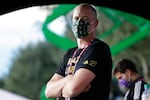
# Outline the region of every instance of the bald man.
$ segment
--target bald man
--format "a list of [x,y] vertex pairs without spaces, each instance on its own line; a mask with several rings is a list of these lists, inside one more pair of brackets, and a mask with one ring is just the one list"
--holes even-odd
[[109,46],[103,41],[102,41],[95,36],[95,31],[99,22],[97,18],[97,13],[95,7],[92,5],[83,3],[74,8],[72,22],[73,22],[72,26],[72,30],[76,39],[77,43],[77,46],[72,48],[68,49],[61,62],[60,67],[52,77],[47,83],[46,87],[45,94],[47,98],[52,98],[50,97],[58,98],[61,100],[109,100],[109,96],[112,71],[112,60]]

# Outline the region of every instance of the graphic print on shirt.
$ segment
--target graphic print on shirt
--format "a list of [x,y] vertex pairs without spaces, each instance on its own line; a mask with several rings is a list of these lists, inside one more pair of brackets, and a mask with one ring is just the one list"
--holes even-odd
[[66,69],[65,73],[66,75],[71,74],[73,74],[75,71],[75,67],[79,59],[79,57],[75,57],[73,58],[69,58]]
[[97,65],[97,61],[93,60],[87,60],[83,62],[83,64],[88,65],[92,67],[95,67]]

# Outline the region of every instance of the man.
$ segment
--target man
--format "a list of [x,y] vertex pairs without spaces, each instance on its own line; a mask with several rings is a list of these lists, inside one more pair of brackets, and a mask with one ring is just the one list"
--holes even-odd
[[139,74],[138,73],[136,67],[136,66],[131,60],[125,59],[121,59],[123,60],[119,61],[114,69],[113,74],[116,78],[117,79],[119,80],[119,84],[124,87],[128,89],[125,95],[124,100],[141,100],[141,97],[144,90],[144,86],[146,82],[145,82],[143,77]]
[[45,93],[46,97],[64,98],[64,100],[109,100],[109,95],[111,79],[112,71],[112,60],[109,46],[104,42],[96,38],[95,33],[96,28],[98,24],[97,14],[96,9],[92,5],[86,4],[80,4],[74,9],[73,16],[73,22],[72,29],[75,36],[77,40],[77,47],[71,48],[65,54],[60,67],[48,82],[46,88]]

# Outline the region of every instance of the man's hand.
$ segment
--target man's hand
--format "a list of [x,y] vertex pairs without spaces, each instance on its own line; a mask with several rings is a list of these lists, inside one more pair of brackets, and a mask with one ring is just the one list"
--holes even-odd
[[92,85],[88,85],[86,89],[85,87],[85,90],[82,92],[86,92],[90,90],[91,86]]

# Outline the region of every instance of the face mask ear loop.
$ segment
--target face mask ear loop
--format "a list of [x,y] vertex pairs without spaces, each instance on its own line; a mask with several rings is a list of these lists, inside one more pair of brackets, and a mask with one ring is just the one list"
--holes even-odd
[[131,75],[129,75],[129,82],[131,82]]
[[[96,21],[97,20],[94,21],[88,24],[91,24],[88,26],[90,27],[90,25],[91,25],[95,23]],[[93,28],[92,30],[87,33],[91,33],[95,30]]]
[[89,34],[93,32],[95,30],[93,29],[87,33],[89,33]]
[[91,21],[90,25],[94,24],[96,21],[96,20],[92,22]]
[[78,20],[77,18],[77,22],[78,22],[82,19],[80,17]]
[[74,19],[73,23],[76,23],[80,21],[82,19],[80,18],[76,19]]

